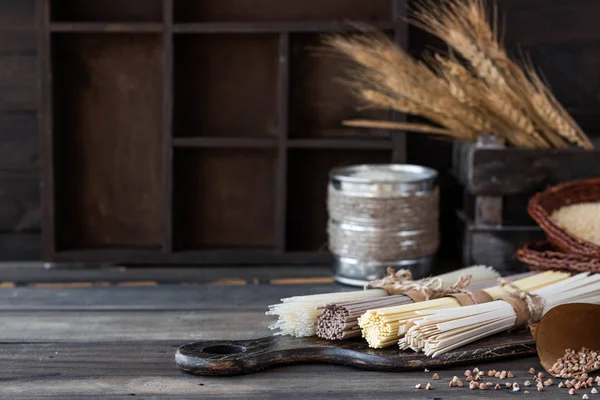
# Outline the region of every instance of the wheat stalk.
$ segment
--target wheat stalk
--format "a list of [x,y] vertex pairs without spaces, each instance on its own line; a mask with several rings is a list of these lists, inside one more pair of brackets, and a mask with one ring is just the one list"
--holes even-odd
[[410,123],[390,121],[357,120],[347,120],[342,122],[343,126],[356,127],[364,127],[371,128],[390,129],[417,132],[428,133],[440,135],[452,136],[452,132],[446,129],[433,127],[426,124]]
[[[328,52],[346,57],[354,62],[354,67],[348,69],[348,77],[341,80],[362,103],[362,107],[388,109],[422,117],[433,124],[405,124],[402,129],[473,140],[480,134],[487,133],[503,137],[512,145],[529,148],[566,147],[568,141],[584,148],[592,148],[591,142],[538,76],[532,66],[521,67],[509,58],[499,39],[497,24],[488,22],[488,13],[482,0],[419,0],[410,21],[415,25],[445,41],[451,51],[449,57],[438,54],[424,61],[417,60],[398,47],[386,36],[365,26],[356,25],[363,33],[352,36],[333,35],[324,39]],[[382,121],[372,121],[373,127],[381,127]],[[362,126],[369,122],[361,121]]]

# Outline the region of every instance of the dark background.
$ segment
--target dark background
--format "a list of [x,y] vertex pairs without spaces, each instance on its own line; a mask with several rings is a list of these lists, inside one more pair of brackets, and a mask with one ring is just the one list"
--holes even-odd
[[[34,0],[1,0],[0,8],[0,259],[7,260],[41,258],[41,175],[39,113],[41,103],[38,56],[38,40]],[[506,31],[505,42],[511,53],[516,54],[519,48],[527,52],[546,77],[556,95],[589,135],[593,136],[600,122],[596,109],[600,100],[600,2],[591,0],[501,0],[499,6],[506,19]],[[451,160],[451,143],[409,134],[407,142],[407,162],[433,166],[442,174],[442,230],[447,233],[454,220],[453,210],[460,201],[460,192],[448,172]],[[411,28],[408,38],[409,48],[417,54],[429,47],[436,47],[435,41]],[[444,252],[449,252],[451,241],[446,238]]]

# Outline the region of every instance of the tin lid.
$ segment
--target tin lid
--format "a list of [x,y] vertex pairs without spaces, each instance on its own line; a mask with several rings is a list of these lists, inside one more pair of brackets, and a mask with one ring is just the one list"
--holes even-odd
[[405,164],[365,164],[332,169],[330,173],[330,181],[334,188],[338,190],[364,196],[384,196],[388,195],[429,193],[436,187],[438,174],[436,170],[424,166]]

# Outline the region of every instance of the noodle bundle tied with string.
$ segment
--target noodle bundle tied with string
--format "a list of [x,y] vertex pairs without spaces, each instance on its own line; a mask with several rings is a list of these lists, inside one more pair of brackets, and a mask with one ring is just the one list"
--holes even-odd
[[600,304],[600,274],[582,273],[536,290],[526,291],[521,287],[516,287],[505,282],[500,283],[505,292],[498,301],[458,308],[445,309],[443,313],[436,310],[422,310],[417,312],[418,316],[412,320],[412,326],[403,339],[399,341],[400,348],[422,351],[427,355],[434,357],[496,333],[525,327],[540,320],[543,315],[551,309],[559,305],[577,302],[582,303]]
[[[369,310],[414,303],[414,299],[406,295],[391,295],[389,296],[380,298],[345,302],[333,303],[322,307],[323,310],[317,322],[317,336],[330,340],[343,340],[360,336],[361,330],[358,324],[358,318],[364,313]],[[495,279],[473,283],[468,287],[472,290],[485,288],[494,284]],[[369,286],[375,287],[379,285],[384,286],[394,283],[397,279],[391,275],[383,280],[372,282]],[[534,274],[529,272],[506,277],[511,282]],[[454,291],[461,292],[455,287]]]
[[[420,311],[435,311],[487,302],[501,298],[505,293],[501,285],[477,291],[473,291],[469,294],[459,293],[444,297],[418,303],[369,310],[359,317],[358,322],[362,335],[367,341],[370,347],[381,348],[397,344],[399,339],[404,336],[413,324],[414,319],[418,317]],[[564,272],[546,271],[514,282],[517,287],[524,290],[534,290],[565,279],[571,275]]]

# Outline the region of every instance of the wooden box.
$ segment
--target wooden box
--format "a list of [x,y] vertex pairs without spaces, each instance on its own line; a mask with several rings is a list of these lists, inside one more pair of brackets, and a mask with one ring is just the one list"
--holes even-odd
[[47,260],[68,262],[234,264],[320,263],[329,261],[326,245],[326,189],[329,169],[337,166],[361,163],[405,161],[404,135],[382,131],[341,128],[340,120],[366,115],[335,80],[344,65],[342,60],[314,55],[322,33],[354,30],[346,21],[365,21],[390,33],[401,46],[406,46],[405,0],[292,0],[227,1],[215,0],[38,0],[42,83],[43,211],[44,253]]
[[488,264],[507,272],[523,270],[523,266],[514,257],[517,249],[525,243],[544,239],[544,234],[527,213],[528,200],[534,194],[551,185],[573,180],[600,176],[600,150],[588,151],[574,148],[570,149],[532,150],[504,147],[501,141],[494,138],[484,137],[477,144],[465,143],[455,143],[453,150],[453,173],[463,188],[463,207],[456,212],[460,231],[460,241],[463,263],[470,264]]

